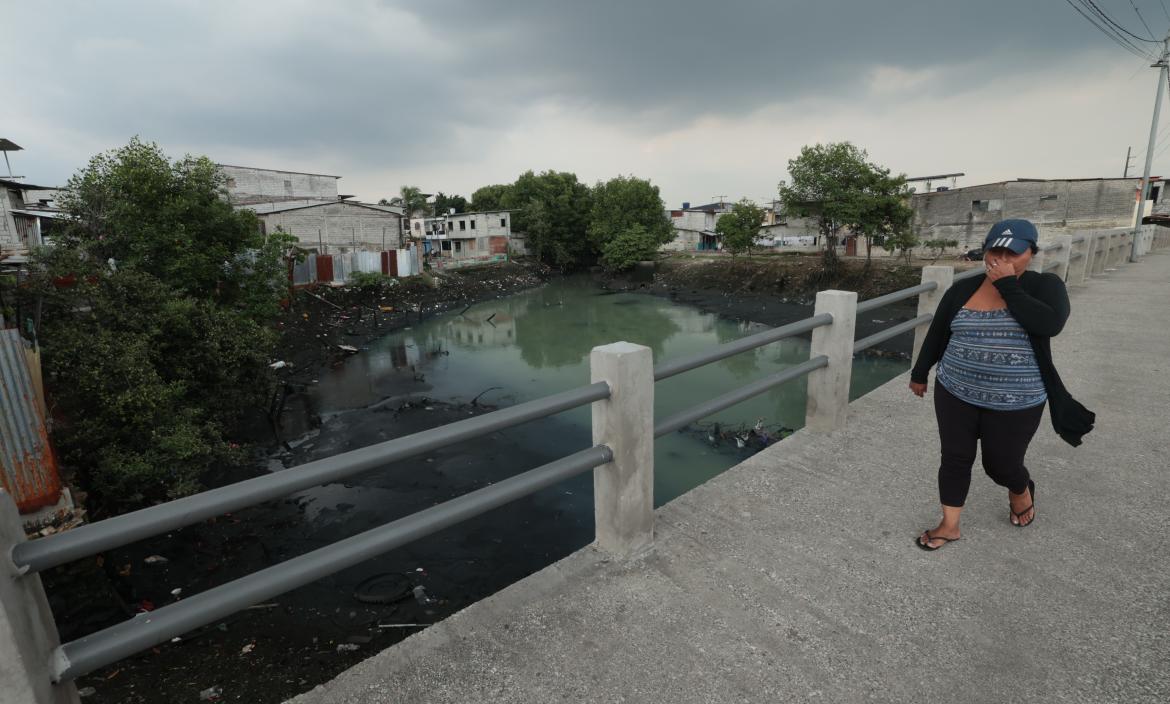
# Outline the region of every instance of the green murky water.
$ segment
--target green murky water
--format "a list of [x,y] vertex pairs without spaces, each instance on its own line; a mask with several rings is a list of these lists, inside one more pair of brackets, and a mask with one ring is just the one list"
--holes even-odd
[[[589,383],[589,351],[595,346],[621,340],[649,346],[657,362],[688,355],[766,329],[758,325],[731,321],[657,297],[628,293],[610,294],[584,277],[557,280],[541,289],[443,314],[381,339],[339,368],[323,376],[315,394],[323,412],[372,404],[386,397],[387,379],[408,373],[430,385],[426,395],[441,401],[466,402],[480,394],[483,402],[508,406]],[[702,427],[666,436],[656,442],[656,503],[660,505],[727,469],[751,454],[751,447],[740,448],[733,436],[760,423],[774,435],[777,427],[797,429],[804,423],[805,383],[801,378],[710,417]],[[808,359],[808,341],[790,338],[659,382],[655,390],[655,411],[657,420]],[[590,410],[583,407],[509,431],[528,448],[552,460],[590,445]],[[906,370],[906,361],[860,358],[854,362],[851,397],[855,399]],[[711,442],[712,422],[717,422],[724,437]]]

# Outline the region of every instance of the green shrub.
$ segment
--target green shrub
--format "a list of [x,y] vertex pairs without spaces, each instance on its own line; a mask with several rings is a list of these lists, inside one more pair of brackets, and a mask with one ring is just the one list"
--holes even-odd
[[631,269],[637,262],[654,259],[659,245],[659,238],[654,234],[649,232],[640,224],[634,224],[614,237],[604,245],[601,261],[605,269],[612,272],[617,272]]
[[355,272],[350,275],[349,282],[350,285],[363,291],[376,291],[392,284],[395,280],[386,275],[379,272]]

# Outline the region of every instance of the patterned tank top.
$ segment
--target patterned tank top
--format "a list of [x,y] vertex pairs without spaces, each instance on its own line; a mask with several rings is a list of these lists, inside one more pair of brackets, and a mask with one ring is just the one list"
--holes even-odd
[[1007,309],[980,311],[961,308],[952,321],[950,339],[936,372],[936,380],[954,396],[973,405],[994,410],[1019,410],[1043,404],[1048,398],[1029,337]]

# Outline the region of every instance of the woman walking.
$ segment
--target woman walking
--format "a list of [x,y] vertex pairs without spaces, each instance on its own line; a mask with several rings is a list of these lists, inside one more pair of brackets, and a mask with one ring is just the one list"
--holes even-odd
[[1060,332],[1069,316],[1069,300],[1063,281],[1056,274],[1026,271],[1037,249],[1038,231],[1028,220],[1005,220],[993,225],[984,242],[986,274],[955,283],[942,297],[911,374],[910,390],[920,397],[925,395],[929,370],[937,364],[934,400],[941,445],[938,479],[943,518],[937,526],[916,537],[917,546],[932,551],[960,538],[960,516],[968,491],[977,445],[981,447],[983,468],[995,483],[1008,489],[1010,523],[1023,528],[1036,520],[1036,485],[1023,461],[1047,402],[1054,428],[1061,437],[1075,447],[1092,428],[1096,417],[1068,394],[1053,364],[1050,340]]

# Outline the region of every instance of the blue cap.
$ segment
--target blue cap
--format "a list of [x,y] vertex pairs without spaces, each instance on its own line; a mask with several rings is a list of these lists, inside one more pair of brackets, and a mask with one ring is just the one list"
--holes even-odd
[[999,222],[992,226],[982,247],[985,251],[994,248],[1006,248],[1019,255],[1037,245],[1038,231],[1034,224],[1027,220],[1021,219],[1007,219]]

